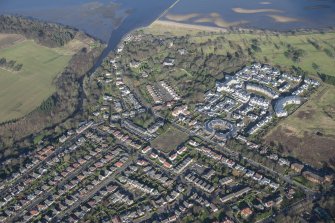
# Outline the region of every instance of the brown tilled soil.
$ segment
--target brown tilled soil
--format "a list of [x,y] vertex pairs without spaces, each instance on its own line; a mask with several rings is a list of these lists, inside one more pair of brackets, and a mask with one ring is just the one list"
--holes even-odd
[[274,142],[277,144],[280,143],[283,147],[285,153],[293,156],[299,159],[304,162],[312,165],[316,167],[321,167],[325,161],[327,163],[331,166],[335,168],[335,135],[322,135],[317,132],[313,133],[307,132],[304,133],[303,137],[299,137],[291,133],[293,132],[285,127],[280,126],[278,128],[265,138],[267,143]]

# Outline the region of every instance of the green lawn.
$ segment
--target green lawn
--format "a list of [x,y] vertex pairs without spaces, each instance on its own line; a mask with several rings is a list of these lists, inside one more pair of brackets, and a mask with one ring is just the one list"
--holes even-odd
[[160,150],[166,153],[168,153],[173,150],[177,148],[180,144],[184,142],[188,139],[188,135],[185,133],[171,126],[169,126],[163,133],[151,142],[151,145],[155,148]]
[[22,117],[33,110],[38,106],[55,91],[55,86],[53,85],[53,81],[64,69],[75,52],[70,49],[67,50],[66,47],[52,49],[37,44],[33,41],[29,40],[24,40],[23,42],[17,43],[6,48],[0,49],[0,58],[4,57],[8,60],[14,60],[23,65],[22,70],[16,73],[7,71],[0,69],[0,122]]
[[[221,35],[227,40],[223,44],[223,48],[216,51],[217,54],[224,54],[228,51],[232,53],[237,51],[229,45],[228,40],[239,45],[244,49],[250,48],[251,40],[254,39],[258,39],[261,51],[255,53],[255,58],[261,62],[265,62],[265,56],[270,64],[277,66],[289,68],[293,65],[301,68],[311,74],[315,74],[317,71],[312,66],[313,62],[319,66],[319,72],[328,74],[329,75],[335,75],[334,71],[335,69],[335,32],[328,32],[330,33],[318,34],[282,34],[278,35],[268,34],[241,34],[231,33],[216,35],[205,37],[192,37],[193,41],[199,43],[207,41],[209,38],[212,39],[216,38]],[[289,44],[297,48],[304,50],[305,54],[300,62],[293,62],[290,58],[285,57],[284,53],[287,49],[286,44]],[[316,49],[308,40],[314,40],[320,45],[320,49]],[[325,52],[325,48],[329,50],[333,53],[333,57],[328,56]],[[209,47],[206,52],[211,53],[215,50]]]

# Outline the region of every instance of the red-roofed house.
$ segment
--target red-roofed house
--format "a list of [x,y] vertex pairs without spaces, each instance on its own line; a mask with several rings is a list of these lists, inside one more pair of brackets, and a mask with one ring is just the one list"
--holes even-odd
[[123,166],[123,163],[119,161],[120,162],[116,162],[114,165],[119,168]]
[[241,215],[243,218],[247,218],[254,212],[248,207],[241,210]]
[[166,162],[165,161],[163,165],[165,166],[163,167],[169,168],[173,167],[172,166],[170,163]]

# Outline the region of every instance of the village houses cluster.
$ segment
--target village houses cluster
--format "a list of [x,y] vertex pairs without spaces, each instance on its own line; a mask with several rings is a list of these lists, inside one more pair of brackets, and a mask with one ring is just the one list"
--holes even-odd
[[[150,97],[151,106],[137,90],[126,84],[124,71],[120,66],[122,53],[129,42],[142,40],[143,35],[128,35],[118,47],[116,56],[110,59],[110,73],[94,74],[92,80],[109,90],[102,93],[101,98],[90,113],[90,118],[80,123],[76,129],[70,129],[58,136],[58,141],[51,144],[43,145],[30,155],[32,159],[5,181],[0,183],[0,222],[83,222],[94,217],[101,222],[167,222],[175,222],[188,215],[197,208],[202,208],[212,215],[224,208],[224,222],[229,223],[246,221],[260,217],[275,210],[280,210],[304,198],[304,194],[311,192],[303,186],[292,182],[288,175],[284,175],[244,156],[232,152],[228,146],[227,141],[234,139],[249,150],[260,155],[284,168],[286,172],[300,175],[313,184],[326,184],[333,180],[332,176],[321,176],[306,165],[296,160],[292,160],[251,141],[250,137],[272,122],[275,117],[284,117],[288,115],[287,105],[304,103],[308,94],[308,89],[315,88],[320,84],[314,80],[281,72],[275,68],[257,63],[245,67],[233,75],[226,75],[224,81],[217,81],[215,88],[204,93],[203,102],[193,105],[185,103],[182,95],[177,87],[164,80],[144,85],[144,90]],[[168,57],[159,65],[173,69],[177,60]],[[128,65],[132,68],[140,68],[141,62],[133,61]],[[188,50],[178,49],[179,55],[185,55]],[[173,43],[169,42],[169,49],[173,49]]]

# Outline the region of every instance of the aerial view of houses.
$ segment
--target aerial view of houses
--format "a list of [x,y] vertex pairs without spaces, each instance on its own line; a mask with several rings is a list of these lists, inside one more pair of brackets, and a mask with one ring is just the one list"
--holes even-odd
[[[303,56],[309,56],[311,52],[303,53],[294,47],[306,44],[314,51],[329,55],[334,63],[335,47],[334,38],[330,38],[327,33],[304,37],[306,31],[287,33],[268,32],[261,30],[224,28],[218,25],[245,23],[224,21],[217,13],[203,14],[199,13],[180,15],[162,13],[159,19],[167,17],[168,21],[157,21],[148,27],[137,29],[127,33],[122,28],[115,27],[116,32],[121,32],[123,37],[113,50],[106,49],[98,65],[81,76],[73,71],[75,66],[84,66],[83,55],[97,46],[90,42],[75,55],[80,62],[67,66],[65,74],[68,82],[56,84],[65,88],[46,99],[35,111],[49,113],[45,121],[50,123],[47,128],[27,135],[18,143],[14,143],[14,134],[20,127],[9,129],[13,135],[2,144],[12,144],[18,152],[1,157],[0,206],[0,222],[33,223],[69,223],[86,222],[119,223],[222,222],[226,223],[315,222],[334,222],[334,153],[324,154],[318,150],[321,141],[312,141],[312,137],[319,137],[327,147],[332,148],[332,129],[328,125],[334,118],[335,107],[321,107],[334,99],[324,99],[334,80],[325,74],[318,64],[310,59],[303,60]],[[97,10],[109,18],[119,7],[117,3],[103,7],[96,1],[80,7],[80,15],[88,14],[86,10]],[[264,9],[231,8],[235,13],[248,14],[285,12],[268,7]],[[60,102],[77,97],[77,103],[69,103],[61,109],[68,111],[67,116],[61,116],[54,124],[51,119],[59,114],[53,110]],[[274,17],[282,23],[290,21],[301,22],[300,18],[283,17]],[[300,148],[304,140],[317,150],[311,152]],[[204,28],[200,23],[209,23],[213,20],[218,27]],[[194,24],[184,24],[175,28],[175,22],[192,20]],[[137,10],[127,9],[119,15],[135,13]],[[302,125],[315,118],[318,125]],[[318,45],[313,40],[322,37],[327,38]],[[40,39],[49,32],[38,31],[37,35]],[[68,86],[74,87],[73,94],[67,94]],[[279,59],[272,55],[273,50],[282,55]],[[262,5],[271,5],[271,1],[256,3]],[[315,163],[308,161],[311,156],[319,161]],[[3,124],[11,127],[15,120]],[[311,70],[318,74],[312,75],[304,70]],[[76,41],[68,45],[75,48]],[[307,8],[327,7],[319,5]],[[285,143],[282,137],[290,137]],[[24,117],[20,123],[28,122]],[[33,119],[36,126],[39,119]],[[55,47],[55,51],[65,50]],[[245,35],[243,40],[237,39]]]

